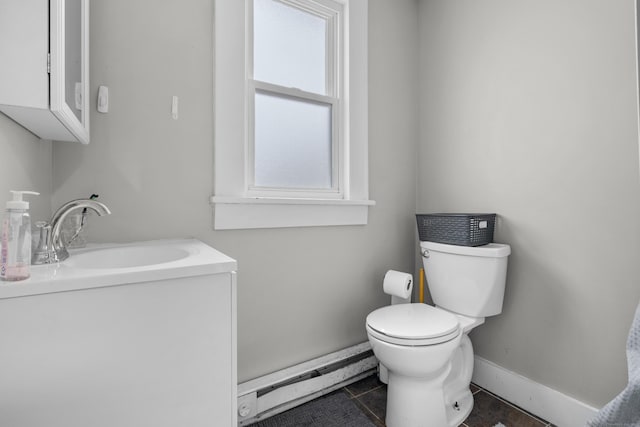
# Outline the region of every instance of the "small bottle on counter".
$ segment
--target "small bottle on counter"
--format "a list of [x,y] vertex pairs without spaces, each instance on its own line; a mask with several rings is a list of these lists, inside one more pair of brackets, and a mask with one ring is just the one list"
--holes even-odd
[[30,277],[31,251],[31,223],[29,213],[29,203],[23,200],[23,194],[39,195],[39,193],[30,191],[18,191],[10,190],[13,195],[13,200],[6,202],[6,211],[2,223],[1,236],[0,265],[0,279],[6,281],[15,281],[24,280]]

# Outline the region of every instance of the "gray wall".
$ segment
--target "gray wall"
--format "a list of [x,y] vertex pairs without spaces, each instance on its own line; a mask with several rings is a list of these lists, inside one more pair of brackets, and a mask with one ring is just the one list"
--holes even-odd
[[[239,263],[238,309],[239,377],[242,381],[367,340],[363,322],[370,310],[388,303],[381,284],[386,269],[412,270],[414,265],[415,149],[417,138],[417,3],[413,0],[370,0],[370,98],[369,114],[370,196],[378,204],[370,210],[370,220],[367,226],[256,230],[212,232],[209,200],[213,189],[212,60],[212,0],[192,0],[187,3],[113,0],[91,3],[91,93],[95,95],[98,85],[110,86],[110,113],[100,114],[91,109],[92,140],[89,146],[61,144],[54,148],[54,207],[70,199],[97,193],[114,213],[108,217],[92,218],[90,232],[94,241],[124,241],[194,236],[236,258]],[[180,97],[180,119],[172,121],[170,111],[172,94]]]
[[0,209],[4,212],[6,201],[13,199],[8,190],[28,190],[40,192],[41,196],[25,196],[25,200],[29,200],[31,218],[33,223],[38,220],[49,220],[51,213],[50,205],[51,201],[52,151],[52,145],[50,141],[42,141],[6,116],[0,112],[0,150],[2,162],[0,166]]
[[[413,211],[496,211],[501,215],[496,238],[513,245],[504,311],[472,333],[477,355],[598,407],[622,389],[626,380],[624,344],[634,308],[639,299],[640,199],[632,1],[573,0],[553,1],[472,0],[370,1],[370,193],[379,204],[371,209],[368,226],[213,232],[208,198],[212,193],[212,0],[193,0],[188,3],[120,0],[92,3],[92,94],[101,83],[110,86],[111,110],[106,116],[92,111],[92,142],[89,146],[55,143],[53,205],[97,191],[115,214],[93,219],[90,232],[97,242],[195,236],[239,260],[239,375],[241,381],[366,340],[363,324],[367,312],[388,302],[381,290],[382,273],[390,268],[411,271],[416,251]],[[0,144],[29,151],[15,154],[25,164],[24,185],[46,166],[47,147],[0,116]],[[171,95],[180,96],[180,120],[170,119]],[[418,169],[415,154],[419,134]],[[16,174],[3,168],[3,177]]]
[[640,298],[640,202],[633,1],[571,0],[556,1],[470,0],[425,0],[420,3],[420,28],[421,124],[418,211],[495,211],[501,215],[495,240],[512,244],[504,311],[471,334],[477,354],[505,368],[596,406],[606,403],[626,385],[625,342],[634,309]]

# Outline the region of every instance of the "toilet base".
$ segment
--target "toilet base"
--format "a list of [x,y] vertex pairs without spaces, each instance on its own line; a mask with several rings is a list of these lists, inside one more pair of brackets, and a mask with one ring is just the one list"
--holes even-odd
[[456,427],[462,424],[469,415],[473,408],[473,396],[469,388],[453,402],[447,402],[442,392],[442,382],[446,376],[445,374],[434,380],[430,380],[426,383],[412,378],[402,377],[389,374],[387,410],[385,422],[387,427]]
[[387,415],[386,420],[387,426],[436,427],[457,427],[467,418],[473,407],[473,397],[469,387],[473,369],[473,348],[470,339],[464,334],[448,365],[433,377],[427,380],[423,378],[409,378],[392,373],[381,362],[379,368],[379,379],[388,385]]
[[386,427],[445,427],[452,426],[449,421],[443,393],[443,383],[450,370],[450,365],[447,365],[442,371],[435,376],[427,379],[402,376],[389,371],[387,400]]

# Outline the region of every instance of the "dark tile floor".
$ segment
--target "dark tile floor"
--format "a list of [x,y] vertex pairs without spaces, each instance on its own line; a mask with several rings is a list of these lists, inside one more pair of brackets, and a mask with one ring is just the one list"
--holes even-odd
[[[506,427],[553,427],[553,425],[522,410],[503,399],[473,384],[471,388],[474,396],[474,406],[471,413],[461,426],[466,427],[493,427],[500,422]],[[348,395],[376,426],[381,427],[385,426],[384,422],[386,409],[386,396],[387,392],[386,385],[382,383],[373,375],[343,388],[342,391]]]

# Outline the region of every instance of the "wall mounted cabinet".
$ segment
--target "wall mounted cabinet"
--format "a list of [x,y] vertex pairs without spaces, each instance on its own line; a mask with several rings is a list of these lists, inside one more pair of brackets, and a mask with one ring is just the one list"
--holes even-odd
[[40,138],[67,141],[76,141],[85,144],[89,143],[89,0],[5,0],[0,5],[0,94],[0,110]]

